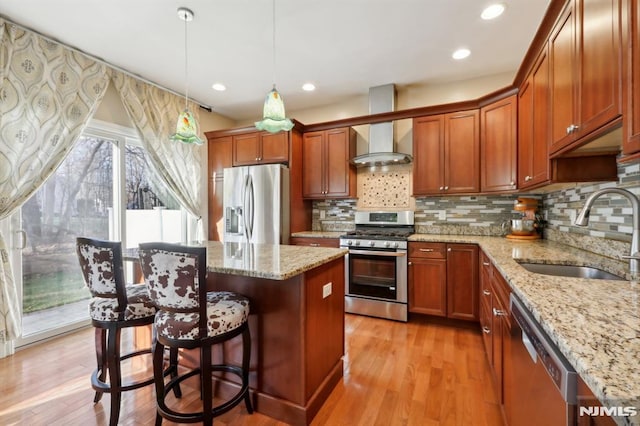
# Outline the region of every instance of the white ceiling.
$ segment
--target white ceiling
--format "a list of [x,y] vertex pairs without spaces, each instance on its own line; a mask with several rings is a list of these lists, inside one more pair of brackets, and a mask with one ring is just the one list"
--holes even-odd
[[[276,82],[288,111],[332,104],[356,96],[366,95],[370,87],[394,82],[399,89],[407,85],[436,84],[511,71],[515,72],[522,60],[548,5],[548,0],[499,0],[507,5],[506,13],[492,21],[483,21],[478,15],[492,0],[276,0]],[[194,11],[195,19],[188,24],[189,86],[190,97],[224,115],[237,120],[258,119],[261,115],[264,96],[271,89],[273,77],[272,32],[272,0],[0,0],[0,14],[8,19],[181,94],[185,93],[184,38],[184,22],[177,17],[177,7],[184,6]],[[460,46],[472,50],[471,56],[461,61],[451,60],[451,53]],[[311,81],[318,87],[312,94],[301,90],[301,84]],[[224,92],[215,92],[211,87],[214,82],[223,82],[228,89]]]

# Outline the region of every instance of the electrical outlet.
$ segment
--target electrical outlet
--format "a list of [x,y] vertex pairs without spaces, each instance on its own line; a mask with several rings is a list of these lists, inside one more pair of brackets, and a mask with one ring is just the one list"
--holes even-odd
[[325,210],[320,210],[320,219],[325,219],[326,215],[326,214]]
[[576,219],[576,210],[572,209],[571,209],[568,211],[570,219],[570,224],[573,225]]
[[323,292],[323,298],[325,298],[331,295],[332,293],[332,282],[330,282],[324,285],[322,290]]
[[445,221],[447,217],[446,212],[446,210],[440,210],[438,215],[438,219],[442,221]]

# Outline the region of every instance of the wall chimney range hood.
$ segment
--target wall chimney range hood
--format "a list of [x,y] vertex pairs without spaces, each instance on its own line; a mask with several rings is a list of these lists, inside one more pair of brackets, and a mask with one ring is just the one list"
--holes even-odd
[[[365,167],[389,165],[406,164],[411,163],[412,159],[412,155],[396,152],[394,148],[394,129],[393,122],[370,124],[369,145],[369,153],[358,156],[351,159],[351,163],[356,165],[356,167]],[[395,110],[395,103],[396,93],[394,84],[387,84],[387,85],[372,87],[369,90],[369,111],[370,115],[387,112],[391,112]]]

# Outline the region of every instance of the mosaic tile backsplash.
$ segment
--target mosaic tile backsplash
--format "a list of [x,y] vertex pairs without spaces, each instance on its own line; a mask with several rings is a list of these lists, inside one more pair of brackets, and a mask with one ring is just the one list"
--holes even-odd
[[[573,226],[573,221],[589,195],[599,189],[611,187],[626,188],[640,198],[640,159],[633,162],[621,163],[618,167],[618,182],[594,183],[580,183],[554,192],[525,195],[541,200],[540,215],[547,220],[543,237],[614,258],[628,253],[632,229],[632,213],[630,204],[625,198],[613,195],[606,195],[597,200],[592,211],[588,227]],[[519,195],[438,197],[428,197],[410,198],[409,206],[415,203],[416,229],[417,233],[483,235],[501,236],[505,234],[502,223],[519,215],[512,207]],[[394,197],[390,182],[394,180],[388,176],[373,176],[367,184],[372,190],[365,195],[367,202],[363,204],[362,199],[317,201],[313,205],[313,231],[341,231],[354,229],[354,211],[366,204],[367,209],[389,209],[391,203],[383,197]],[[379,204],[374,201],[381,198]]]

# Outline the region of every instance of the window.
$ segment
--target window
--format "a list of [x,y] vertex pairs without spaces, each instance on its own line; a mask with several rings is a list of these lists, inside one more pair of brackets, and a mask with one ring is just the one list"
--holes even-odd
[[[97,122],[85,132],[63,163],[47,181],[21,208],[21,224],[27,243],[19,254],[22,273],[17,279],[22,296],[23,337],[17,344],[21,346],[89,323],[87,303],[90,294],[84,285],[75,250],[75,239],[79,236],[123,241],[123,247],[135,247],[142,241],[185,242],[187,215],[177,201],[151,171],[146,154],[136,137],[129,129]],[[16,265],[16,276],[21,269]]]

